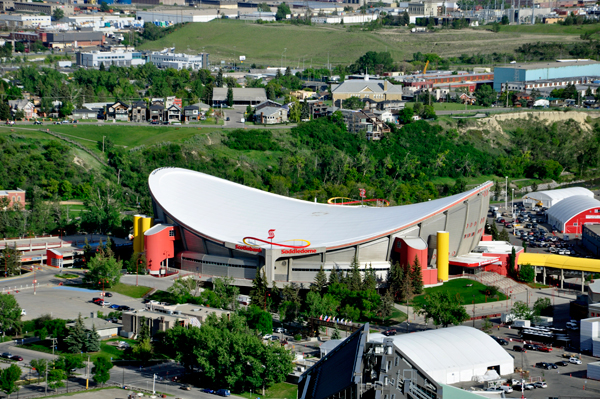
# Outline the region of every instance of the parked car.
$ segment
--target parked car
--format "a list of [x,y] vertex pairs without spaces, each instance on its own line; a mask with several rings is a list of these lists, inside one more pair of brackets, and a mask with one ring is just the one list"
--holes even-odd
[[5,124],[8,125],[13,125],[16,123],[13,121],[7,120]]
[[266,334],[261,338],[264,340],[270,340],[272,336],[271,334]]
[[525,344],[523,347],[524,349],[529,350],[535,350],[535,346],[531,344]]
[[23,361],[23,357],[16,355],[12,356],[9,358],[12,360],[19,361]]
[[10,359],[13,355],[11,353],[5,352],[4,354],[3,352],[0,356],[4,358]]
[[538,381],[533,384],[536,388],[547,388],[547,386],[546,382],[540,381],[542,382]]
[[96,297],[92,299],[93,304],[94,303],[97,303],[101,301],[103,301],[103,299],[101,298]]
[[118,307],[118,310],[121,311],[128,311],[132,310],[132,308],[128,306],[122,305]]
[[565,361],[559,361],[555,363],[555,364],[559,366],[564,367],[568,366],[569,363]]
[[225,397],[230,396],[230,390],[226,389],[220,389],[215,392],[216,395],[224,396]]
[[103,300],[102,300],[98,302],[96,302],[96,303],[101,306],[107,306],[111,305],[111,303]]
[[110,306],[111,309],[120,310],[118,309],[122,306],[115,304],[114,304]]
[[186,384],[183,385],[182,386],[181,384],[180,389],[189,391],[191,390],[191,386]]
[[573,357],[572,356],[569,360],[570,363],[577,364],[579,365],[583,363],[582,362],[580,359]]
[[495,341],[499,342],[497,343],[503,346],[506,346],[510,343],[506,340],[501,338],[499,338]]
[[205,388],[201,390],[201,392],[206,393],[208,393],[213,394],[214,392],[214,390],[207,388]]
[[36,125],[40,125],[44,124],[40,121],[34,121],[34,123],[32,124]]
[[390,329],[383,331],[383,335],[388,336],[393,336],[397,334],[397,331],[394,329]]
[[553,368],[548,364],[549,363],[544,362],[539,362],[534,366],[537,368],[547,369],[549,370]]
[[279,338],[281,337],[277,336],[274,335],[270,337],[270,340],[273,341],[278,341],[281,339]]
[[276,333],[285,333],[288,331],[285,328],[281,327],[277,327],[275,330]]
[[108,292],[104,292],[103,296],[104,295],[106,297],[112,297],[113,295],[112,293]]
[[538,351],[543,352],[551,352],[552,350],[552,348],[547,346],[538,346],[537,349]]
[[522,347],[518,345],[514,345],[513,347],[513,351],[518,352],[526,352],[526,350]]

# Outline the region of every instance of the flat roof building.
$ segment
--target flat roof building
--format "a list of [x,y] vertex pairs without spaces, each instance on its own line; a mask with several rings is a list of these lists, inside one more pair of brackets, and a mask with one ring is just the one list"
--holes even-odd
[[164,69],[169,68],[173,68],[178,70],[187,69],[197,70],[202,69],[208,69],[209,62],[208,61],[209,53],[201,53],[194,55],[190,55],[183,53],[175,53],[167,51],[163,51],[161,52],[152,52],[147,58],[148,62],[153,63],[158,68]]
[[554,79],[584,76],[596,76],[600,75],[600,62],[586,59],[584,60],[562,60],[534,63],[520,63],[496,67],[494,70],[494,90],[501,91],[503,83],[512,82],[519,82],[532,81],[546,79]]
[[98,67],[103,63],[107,68],[111,65],[122,66],[136,66],[145,64],[146,61],[141,52],[133,50],[128,51],[122,50],[117,50],[115,51],[103,51],[81,52],[76,53],[76,62],[78,66],[90,68]]

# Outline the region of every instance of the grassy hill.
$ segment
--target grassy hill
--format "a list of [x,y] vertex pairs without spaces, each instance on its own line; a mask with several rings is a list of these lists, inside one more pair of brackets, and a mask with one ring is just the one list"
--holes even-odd
[[175,45],[177,51],[190,52],[208,52],[213,66],[223,60],[228,62],[238,60],[240,55],[246,55],[246,64],[256,63],[261,65],[298,67],[305,66],[321,67],[326,65],[328,58],[332,65],[349,64],[368,51],[390,51],[394,60],[412,59],[413,52],[436,53],[445,57],[465,54],[511,52],[522,44],[540,41],[576,41],[584,30],[594,30],[599,25],[587,25],[583,27],[543,25],[527,26],[506,26],[498,33],[493,33],[485,28],[456,30],[442,30],[430,33],[411,34],[407,28],[392,28],[375,31],[362,31],[357,27],[350,28],[342,25],[324,25],[302,26],[278,23],[258,24],[232,20],[216,20],[208,23],[191,23],[159,40],[138,46],[143,50],[158,50]]

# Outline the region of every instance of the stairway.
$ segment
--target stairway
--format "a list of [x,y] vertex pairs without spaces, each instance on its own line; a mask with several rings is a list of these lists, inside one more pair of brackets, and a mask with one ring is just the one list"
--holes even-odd
[[528,286],[524,284],[519,283],[512,279],[498,274],[493,272],[483,272],[476,275],[465,275],[460,277],[474,280],[486,285],[490,286],[494,286],[507,295],[513,295],[528,291],[527,290]]

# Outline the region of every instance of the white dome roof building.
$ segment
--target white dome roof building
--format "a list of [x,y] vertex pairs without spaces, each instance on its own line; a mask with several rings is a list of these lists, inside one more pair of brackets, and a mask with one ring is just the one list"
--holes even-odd
[[565,199],[574,196],[586,196],[594,199],[594,193],[586,188],[580,187],[571,187],[567,188],[554,190],[538,191],[526,194],[522,197],[525,204],[539,205],[541,202],[541,206],[549,208],[555,205]]

